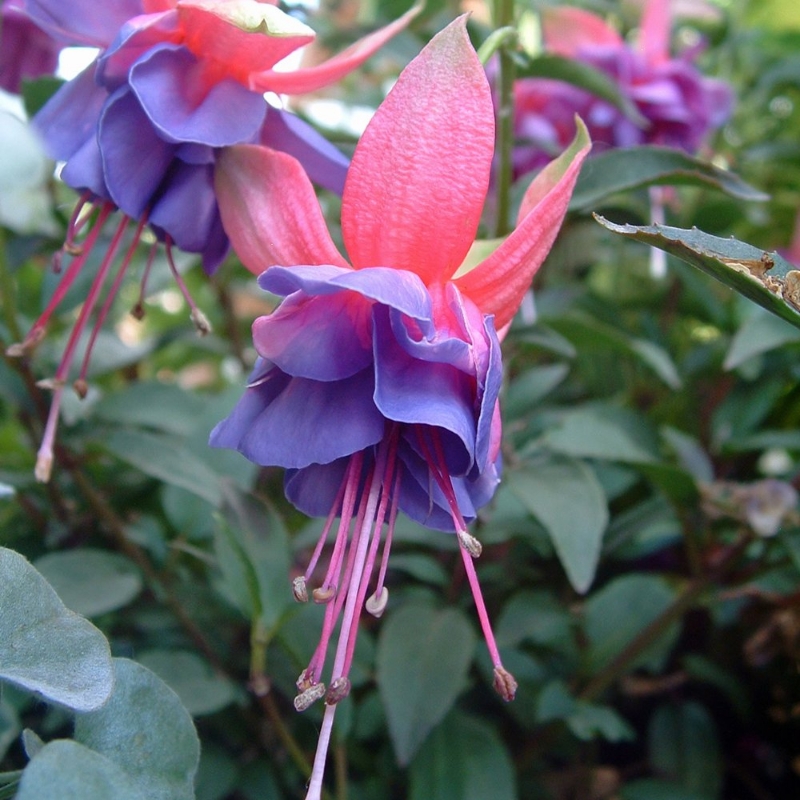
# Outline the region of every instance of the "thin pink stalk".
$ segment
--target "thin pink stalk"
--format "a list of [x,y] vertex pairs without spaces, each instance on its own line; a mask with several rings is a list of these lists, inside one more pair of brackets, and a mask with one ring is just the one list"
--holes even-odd
[[475,568],[473,558],[464,547],[459,547],[476,607],[480,623],[493,665],[497,667],[502,667],[502,663],[485,604]]
[[312,576],[318,562],[334,521],[339,513],[342,500],[349,474],[349,468],[345,474],[330,512],[327,518],[323,529],[303,577],[304,581],[308,582]]

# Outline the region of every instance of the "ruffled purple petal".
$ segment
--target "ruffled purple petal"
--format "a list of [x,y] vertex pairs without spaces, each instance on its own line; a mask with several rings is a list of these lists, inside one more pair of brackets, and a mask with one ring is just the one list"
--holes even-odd
[[101,116],[98,137],[103,160],[105,179],[113,200],[123,212],[135,219],[139,219],[151,203],[152,197],[163,180],[174,156],[175,146],[164,141],[153,128],[134,94],[126,87],[118,90],[108,101]]
[[111,43],[121,26],[129,19],[143,13],[142,0],[116,0],[100,4],[95,0],[26,0],[25,10],[38,26],[53,36],[71,44],[101,47],[106,47]]
[[213,446],[232,447],[255,463],[301,469],[314,464],[326,464],[380,442],[384,432],[384,420],[372,401],[373,371],[368,369],[342,381],[324,382],[290,377],[276,369],[268,379],[249,389],[232,414],[212,431],[210,442]]
[[373,309],[375,374],[375,403],[385,418],[399,422],[433,426],[451,434],[460,442],[460,447],[453,446],[452,437],[442,436],[448,467],[452,474],[465,474],[474,463],[476,426],[471,400],[474,392],[472,377],[449,364],[421,361],[410,356],[400,345],[393,334],[388,309],[382,305]]
[[176,41],[180,35],[177,11],[171,10],[166,12],[147,15],[130,20],[123,26],[108,49],[98,57],[97,80],[111,91],[126,83],[132,66],[152,48],[166,41]]
[[102,109],[109,94],[94,81],[95,66],[93,63],[76,77],[62,86],[36,115],[33,120],[33,125],[42,137],[49,156],[55,160],[66,161],[90,138],[94,138]]
[[343,189],[349,161],[342,153],[316,130],[294,114],[269,106],[260,137],[261,144],[273,149],[288,153],[300,162],[311,180],[321,186],[341,196]]
[[229,248],[229,240],[223,228],[214,190],[213,175],[213,165],[185,163],[176,158],[172,163],[152,203],[149,214],[149,222],[157,232],[167,234],[178,247],[186,252],[202,254],[203,266],[207,273],[212,273],[225,257]]
[[429,327],[432,313],[430,295],[419,277],[411,272],[382,267],[378,267],[355,270],[330,266],[308,266],[286,267],[276,266],[269,269],[258,278],[262,289],[284,297],[296,291],[302,291],[308,295],[322,295],[331,294],[348,289],[378,303],[389,306]]
[[311,297],[298,292],[289,296],[271,315],[257,319],[253,326],[253,338],[256,349],[262,357],[270,360],[288,374],[320,381],[342,380],[364,369],[372,362],[370,306],[364,299],[347,292],[331,295]]
[[130,70],[129,83],[153,125],[158,129],[162,137],[171,142],[193,142],[219,147],[253,141],[260,129],[268,106],[262,96],[251,91],[233,79],[226,78],[209,86],[209,78],[205,73],[207,66],[184,47],[164,43],[152,48]]

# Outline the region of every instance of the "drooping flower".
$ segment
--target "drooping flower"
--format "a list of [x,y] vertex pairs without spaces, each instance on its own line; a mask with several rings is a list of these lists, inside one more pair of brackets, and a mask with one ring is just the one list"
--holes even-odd
[[670,21],[668,0],[647,0],[643,14],[638,41],[631,46],[600,17],[580,9],[563,6],[542,11],[543,44],[548,52],[580,61],[607,75],[641,115],[641,120],[635,120],[608,101],[575,86],[556,80],[525,77],[514,82],[515,132],[519,144],[514,153],[515,173],[519,175],[539,167],[569,142],[575,131],[573,119],[576,113],[585,121],[597,153],[609,148],[651,144],[672,147],[695,153],[712,131],[724,124],[732,109],[732,91],[724,82],[703,76],[692,63],[696,51],[688,51],[674,58],[670,56],[669,43]]
[[[81,193],[56,268],[66,253],[74,256],[53,298],[21,344],[11,347],[11,354],[20,354],[41,340],[47,321],[89,257],[103,225],[116,210],[122,213],[51,385],[55,393],[35,473],[40,480],[48,480],[52,462],[52,446],[61,398],[80,334],[86,326],[129,226],[134,236],[121,259],[108,298],[98,313],[94,331],[100,329],[146,225],[166,244],[170,266],[172,244],[187,252],[201,254],[205,271],[212,273],[225,256],[230,243],[221,221],[213,185],[214,163],[223,148],[239,143],[256,143],[287,152],[299,159],[312,178],[324,187],[341,193],[348,160],[304,121],[266,102],[265,91],[287,94],[309,91],[331,83],[360,64],[412,19],[415,9],[317,67],[285,73],[273,69],[280,60],[315,37],[313,31],[266,0],[114,0],[99,6],[91,0],[26,0],[26,12],[43,30],[69,43],[102,47],[97,59],[85,71],[62,87],[33,120],[53,158],[65,162],[61,179]],[[174,275],[189,304],[199,332],[209,329],[173,267]],[[84,392],[88,354],[75,386],[79,393]]]
[[22,10],[22,0],[0,0],[0,88],[13,93],[19,93],[23,79],[32,79],[53,73],[57,65],[59,52],[63,46],[36,26],[27,18]]
[[[455,532],[495,671],[495,689],[510,701],[517,685],[501,663],[472,562],[482,549],[466,525],[492,496],[500,477],[500,422],[498,398],[502,367],[497,332],[509,323],[560,227],[581,163],[590,148],[583,127],[572,148],[540,173],[525,195],[515,231],[485,260],[469,271],[458,272],[476,234],[488,186],[494,147],[493,114],[489,85],[460,18],[438,34],[402,74],[357,144],[343,194],[342,228],[349,264],[332,243],[310,184],[295,160],[280,153],[244,145],[229,149],[217,163],[217,190],[223,218],[236,251],[250,269],[268,268],[259,279],[261,287],[284,298],[274,313],[253,323],[254,342],[260,356],[246,392],[230,416],[212,431],[211,445],[235,448],[257,464],[286,467],[285,492],[299,510],[328,519],[306,572],[293,583],[295,598],[306,601],[312,581],[314,601],[327,604],[320,643],[298,681],[298,710],[323,697],[327,704],[307,797],[318,799],[336,705],[349,691],[349,672],[361,608],[379,617],[389,596],[383,579],[398,509],[430,528]],[[329,683],[322,683],[328,644],[338,620],[342,620]],[[333,550],[322,580],[313,577],[328,535],[335,528]],[[287,188],[280,195],[263,191],[277,179]]]

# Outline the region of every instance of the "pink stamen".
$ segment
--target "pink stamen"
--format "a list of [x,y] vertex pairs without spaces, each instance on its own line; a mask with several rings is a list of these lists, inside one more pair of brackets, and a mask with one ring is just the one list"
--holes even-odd
[[380,595],[384,587],[385,578],[388,567],[388,562],[398,510],[401,476],[400,470],[398,470],[395,479],[388,525],[383,547],[381,563],[375,591],[376,596]]
[[[53,381],[56,391],[49,411],[42,442],[37,455],[35,474],[38,481],[45,482],[50,478],[53,459],[53,447],[62,397],[64,384],[74,357],[78,341],[94,308],[127,224],[127,217],[124,217],[118,226],[81,310],[78,319],[73,327]],[[103,210],[108,210],[108,205]]]
[[187,287],[174,262],[172,251],[172,240],[168,235],[165,240],[165,250],[169,266],[178,287],[191,310],[190,317],[200,335],[205,335],[212,331],[210,323],[204,314],[199,308],[192,297]]
[[21,355],[24,350],[36,343],[42,338],[43,332],[50,318],[67,293],[91,252],[106,220],[113,208],[109,203],[101,208],[96,222],[86,239],[82,253],[74,259],[61,279],[57,288],[44,311],[33,325],[21,345],[12,346],[12,355]]
[[[386,449],[382,442],[378,452],[378,462],[372,472],[366,501],[362,503],[363,511],[359,516],[361,523],[353,545],[356,549],[353,561],[353,572],[349,582],[338,644],[334,660],[332,686],[339,681],[347,681],[347,676],[343,668],[347,660],[351,629],[358,624],[359,612],[358,596],[370,539],[369,532],[372,527],[381,493],[381,485],[385,467]],[[336,705],[328,703],[321,729],[307,793],[306,800],[320,800],[322,784]]]
[[[139,242],[144,227],[146,223],[146,214],[137,224],[132,241],[124,257],[114,281],[107,295],[95,321],[84,355],[78,378],[76,382],[76,388],[80,395],[85,397],[85,384],[92,351],[98,335],[116,297]],[[127,225],[128,218],[124,217],[123,222]]]
[[311,558],[303,575],[304,581],[308,582],[312,576],[322,552],[333,524],[338,513],[349,475],[349,469],[348,469],[338,491],[336,498],[326,521],[324,527]]
[[147,283],[154,261],[158,246],[158,242],[154,242],[150,249],[145,267],[143,271],[140,287],[139,296],[137,302],[131,312],[135,318],[140,320],[144,318],[145,314],[144,303]]

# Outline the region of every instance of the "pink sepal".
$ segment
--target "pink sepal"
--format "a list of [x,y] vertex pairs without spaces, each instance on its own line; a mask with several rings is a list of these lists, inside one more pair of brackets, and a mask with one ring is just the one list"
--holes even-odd
[[567,57],[574,57],[581,48],[589,46],[620,46],[623,42],[621,36],[602,19],[591,12],[568,6],[543,9],[541,16],[543,41],[548,52]]

